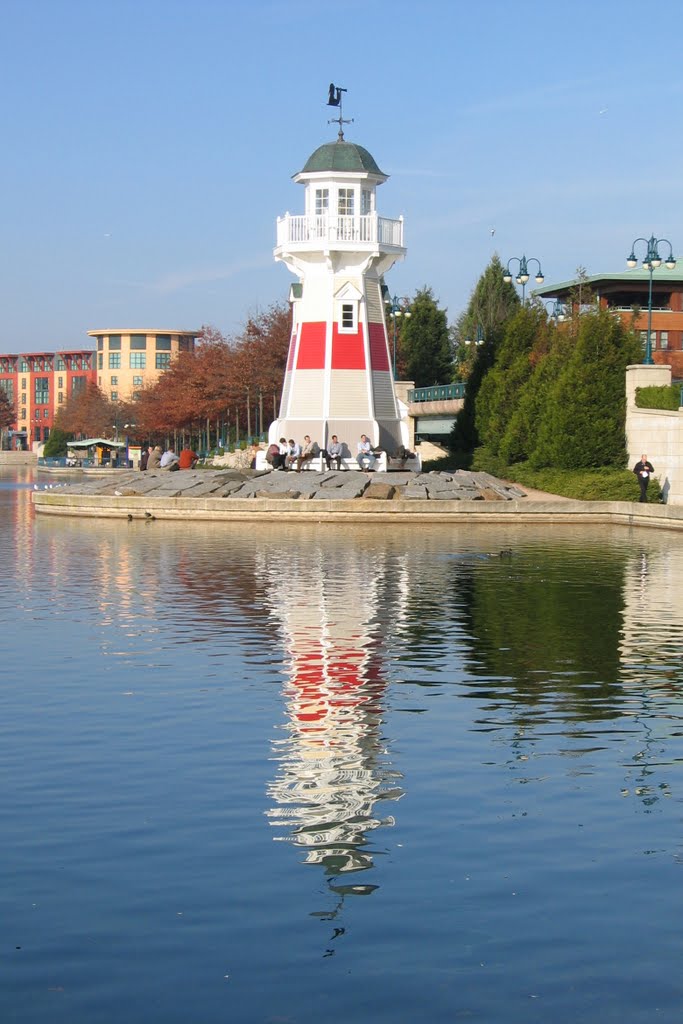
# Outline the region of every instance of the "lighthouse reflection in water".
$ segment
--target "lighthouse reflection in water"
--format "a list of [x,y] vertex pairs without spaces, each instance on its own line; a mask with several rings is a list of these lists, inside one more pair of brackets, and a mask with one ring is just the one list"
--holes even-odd
[[[402,796],[401,776],[392,765],[382,731],[386,682],[383,674],[381,622],[390,614],[396,619],[403,587],[396,587],[396,563],[392,562],[391,601],[386,600],[387,589],[381,560],[374,554],[365,574],[357,570],[339,575],[333,571],[335,560],[326,561],[323,546],[307,551],[300,549],[273,576],[264,566],[256,570],[270,577],[269,608],[288,653],[288,682],[285,689],[286,720],[272,746],[277,771],[268,791],[273,803],[267,813],[279,841],[292,843],[302,854],[304,863],[322,866],[333,890],[341,894],[369,894],[376,887],[367,873],[383,850],[382,832],[394,825],[393,806]],[[348,557],[367,562],[367,555],[360,549]],[[357,581],[365,576],[368,582],[360,593]]]

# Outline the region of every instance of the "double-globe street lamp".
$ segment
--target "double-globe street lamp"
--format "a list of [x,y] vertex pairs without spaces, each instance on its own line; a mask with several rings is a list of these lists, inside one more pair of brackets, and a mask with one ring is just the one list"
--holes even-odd
[[396,380],[397,331],[397,317],[404,317],[408,318],[411,316],[410,299],[404,296],[395,296],[387,301],[387,310],[393,321],[393,354],[392,358],[393,366],[393,379]]
[[558,299],[551,302],[549,301],[544,303],[546,309],[550,317],[554,318],[556,326],[560,322],[564,321],[565,317],[565,310],[563,305]]
[[528,258],[524,255],[521,258],[513,257],[508,260],[506,271],[503,277],[504,283],[512,283],[513,275],[510,270],[510,264],[516,261],[519,265],[519,269],[515,279],[516,283],[522,286],[522,305],[525,301],[525,287],[530,277],[528,263],[536,263],[538,266],[538,271],[535,277],[536,284],[543,284],[544,278],[539,260],[533,257]]
[[[673,256],[672,246],[668,239],[656,239],[654,235],[648,239],[640,238],[635,239],[632,245],[631,252],[627,259],[627,266],[631,269],[636,268],[638,261],[635,251],[637,245],[642,242],[646,244],[646,255],[642,262],[643,268],[649,271],[648,306],[648,321],[646,346],[644,364],[649,365],[653,364],[651,338],[652,312],[652,297],[653,273],[664,261],[666,269],[673,270],[676,266],[676,260]],[[669,257],[663,261],[659,251],[659,246],[665,243],[669,248]]]

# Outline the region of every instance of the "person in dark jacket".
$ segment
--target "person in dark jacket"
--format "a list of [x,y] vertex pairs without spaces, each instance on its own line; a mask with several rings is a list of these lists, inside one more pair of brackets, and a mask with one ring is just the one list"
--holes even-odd
[[647,459],[646,454],[643,454],[639,462],[636,463],[633,470],[638,479],[640,490],[640,495],[639,502],[643,503],[647,503],[647,490],[650,478],[654,471],[652,464]]
[[141,471],[146,471],[149,457],[149,446],[145,445],[142,450],[140,458],[139,467]]

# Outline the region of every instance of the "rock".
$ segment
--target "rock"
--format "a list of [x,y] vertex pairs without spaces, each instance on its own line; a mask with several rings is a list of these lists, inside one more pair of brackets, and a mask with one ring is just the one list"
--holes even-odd
[[375,483],[374,481],[365,491],[362,495],[363,499],[384,500],[390,500],[394,497],[396,490],[394,486],[390,484]]

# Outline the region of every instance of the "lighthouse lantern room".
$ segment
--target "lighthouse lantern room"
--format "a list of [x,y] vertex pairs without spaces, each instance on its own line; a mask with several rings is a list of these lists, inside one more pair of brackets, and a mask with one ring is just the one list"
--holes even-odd
[[384,315],[383,275],[406,254],[403,242],[403,218],[391,219],[378,215],[376,189],[388,179],[369,152],[361,146],[344,140],[341,115],[338,140],[318,147],[292,180],[305,186],[304,214],[278,217],[275,259],[284,262],[298,280],[289,290],[294,317],[279,417],[270,427],[270,441],[283,436],[299,440],[307,433],[323,448],[334,433],[355,452],[355,443],[363,432],[375,445],[391,452],[400,444],[408,444],[407,431],[402,425],[395,396]]

